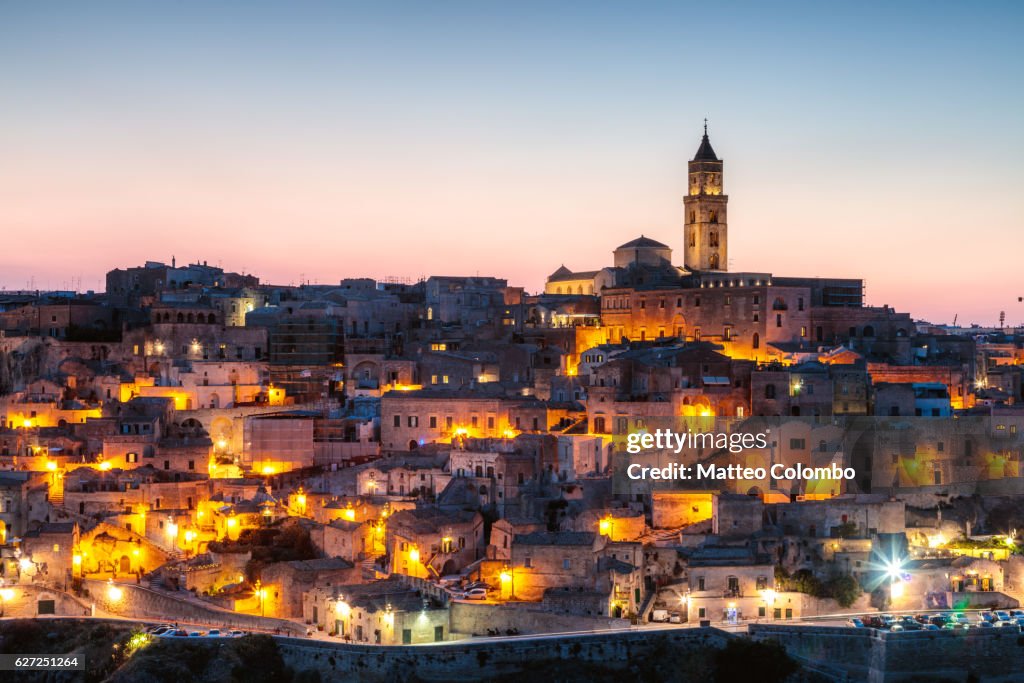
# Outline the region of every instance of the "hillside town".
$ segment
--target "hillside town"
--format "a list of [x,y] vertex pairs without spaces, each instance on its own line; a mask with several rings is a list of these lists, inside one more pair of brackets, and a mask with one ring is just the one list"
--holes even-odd
[[[863,280],[785,275],[731,271],[724,167],[705,130],[688,168],[679,239],[671,246],[644,235],[627,234],[606,264],[556,264],[539,294],[490,276],[435,275],[419,281],[342,279],[336,284],[276,285],[202,261],[154,261],[108,271],[105,292],[0,292],[0,615],[117,615],[383,646],[660,624],[688,627],[795,622],[834,615],[973,608],[1014,611],[1024,599],[1023,529],[1024,329],[959,328],[923,322],[908,312],[868,304]],[[782,478],[623,482],[624,436],[661,425],[694,431],[767,432],[768,449],[692,448],[638,456],[657,463],[837,466],[854,471],[852,479]]]

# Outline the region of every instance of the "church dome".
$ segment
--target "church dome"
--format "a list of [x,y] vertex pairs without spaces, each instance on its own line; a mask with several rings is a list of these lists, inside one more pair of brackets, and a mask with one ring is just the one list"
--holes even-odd
[[666,245],[650,238],[641,235],[641,236],[618,247],[618,249],[651,248],[659,248],[663,249],[670,248]]
[[641,235],[641,236],[618,247],[614,252],[614,266],[622,268],[642,265],[651,266],[671,265],[671,248],[660,242]]

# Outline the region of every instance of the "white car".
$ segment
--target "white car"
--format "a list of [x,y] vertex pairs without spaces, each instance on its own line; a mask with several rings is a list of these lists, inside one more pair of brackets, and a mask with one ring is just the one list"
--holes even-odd
[[460,597],[470,600],[482,600],[486,599],[487,589],[482,587],[474,587],[462,593]]

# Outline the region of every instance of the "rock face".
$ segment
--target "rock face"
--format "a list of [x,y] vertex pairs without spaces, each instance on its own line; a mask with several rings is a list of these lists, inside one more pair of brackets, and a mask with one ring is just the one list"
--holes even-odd
[[0,395],[8,394],[26,389],[27,384],[41,376],[45,365],[45,359],[47,354],[45,345],[41,341],[34,339],[20,339],[16,340],[4,340],[0,347]]

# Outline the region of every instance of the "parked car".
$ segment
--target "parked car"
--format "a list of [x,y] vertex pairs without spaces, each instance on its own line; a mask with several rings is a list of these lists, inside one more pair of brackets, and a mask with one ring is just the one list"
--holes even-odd
[[204,632],[200,631],[193,631],[188,633],[188,637],[202,637],[205,635]]
[[228,635],[231,637],[241,637],[247,634],[243,631],[239,630],[231,630]]
[[209,637],[222,637],[222,632],[218,629],[211,629],[205,634]]
[[872,615],[863,618],[863,622],[866,626],[870,628],[881,629],[885,627],[885,625],[880,616]]
[[676,624],[682,624],[681,615],[677,613],[674,613],[669,615],[669,623]]
[[163,634],[172,629],[170,627],[166,627],[160,626],[162,627],[156,627],[149,630],[149,634],[155,636],[159,636]]
[[861,619],[857,618],[851,618],[846,621],[846,625],[850,627],[857,628],[863,628],[865,627],[864,623]]
[[940,627],[934,624],[930,623],[926,624],[922,624],[922,630],[935,631],[941,630],[940,629]]
[[931,617],[929,623],[939,628],[941,628],[947,624],[951,622],[946,616],[942,615],[936,615]]
[[998,611],[994,613],[996,618],[1000,621],[1009,621],[1011,617],[1010,616],[1009,612],[1003,611]]
[[474,587],[466,591],[463,595],[464,599],[475,600],[482,600],[486,598],[487,593],[487,589],[482,587]]

